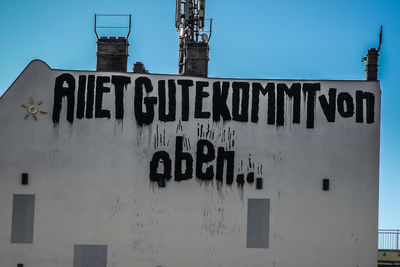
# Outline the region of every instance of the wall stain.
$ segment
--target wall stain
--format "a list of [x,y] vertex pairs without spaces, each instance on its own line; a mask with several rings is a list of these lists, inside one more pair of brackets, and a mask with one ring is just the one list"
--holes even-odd
[[201,225],[201,228],[208,233],[211,237],[215,237],[215,235],[222,235],[227,227],[225,223],[225,211],[222,205],[219,207],[215,206],[211,208],[203,208],[203,221]]

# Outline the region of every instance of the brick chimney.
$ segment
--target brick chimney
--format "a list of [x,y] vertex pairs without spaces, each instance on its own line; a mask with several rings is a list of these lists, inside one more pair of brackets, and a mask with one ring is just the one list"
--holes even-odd
[[370,48],[367,53],[366,58],[365,56],[366,66],[365,70],[366,72],[366,80],[371,81],[377,81],[378,79],[378,64],[379,52],[378,50],[374,48]]
[[124,37],[101,37],[97,42],[97,64],[96,71],[110,71],[127,72],[127,60],[129,55],[128,53],[129,41]]
[[378,79],[378,64],[379,54],[382,42],[382,32],[383,28],[381,25],[380,29],[379,40],[379,44],[377,49],[373,48],[370,48],[367,53],[367,55],[361,60],[366,62],[366,69],[365,67],[366,75],[366,80],[371,81],[377,81]]
[[[106,71],[127,72],[127,60],[129,55],[128,52],[129,44],[128,40],[131,30],[131,15],[103,14],[94,14],[94,31],[97,38],[97,60],[96,71]],[[111,26],[97,25],[97,17],[125,17],[129,19],[129,26],[117,26],[113,25]],[[99,38],[98,29],[104,30],[105,29],[128,29],[127,35],[124,37],[107,37],[103,36],[104,32]]]

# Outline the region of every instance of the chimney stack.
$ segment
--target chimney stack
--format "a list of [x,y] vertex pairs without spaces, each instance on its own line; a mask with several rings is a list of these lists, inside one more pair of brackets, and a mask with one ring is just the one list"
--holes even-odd
[[367,53],[365,61],[366,61],[366,69],[365,67],[366,75],[366,80],[371,81],[377,81],[378,79],[378,63],[379,55],[378,50],[377,50],[374,48],[370,48]]
[[362,57],[362,61],[366,61],[366,69],[365,67],[366,75],[366,80],[369,81],[377,81],[378,79],[378,62],[380,49],[382,41],[382,27],[381,25],[379,39],[379,44],[377,49],[373,48],[370,48],[367,53],[367,54],[363,59]]
[[149,71],[145,69],[145,67],[143,63],[141,62],[136,62],[133,67],[133,73],[139,73],[144,74],[149,73]]
[[[131,15],[103,15],[95,14],[95,24],[94,28],[97,39],[97,60],[96,71],[106,71],[127,72],[127,63],[129,54],[128,52],[129,44],[128,39],[131,29]],[[97,16],[110,16],[129,17],[129,27],[119,27],[97,26]],[[129,30],[126,37],[107,37],[103,36],[99,38],[97,31],[98,28],[128,28]]]
[[124,37],[101,37],[97,42],[97,62],[96,71],[110,71],[127,72],[127,64],[129,41]]
[[209,48],[208,44],[204,42],[187,42],[183,41],[182,46],[180,53],[182,58],[179,68],[179,74],[189,76],[207,77],[208,75]]

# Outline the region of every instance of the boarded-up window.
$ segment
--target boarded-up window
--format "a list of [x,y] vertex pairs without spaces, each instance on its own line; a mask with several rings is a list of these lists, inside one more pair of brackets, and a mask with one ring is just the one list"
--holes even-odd
[[34,214],[35,202],[35,195],[25,195],[15,194],[13,197],[12,220],[11,243],[33,243]]
[[269,223],[270,203],[270,199],[248,199],[247,229],[247,248],[269,248]]
[[74,256],[73,267],[106,267],[107,263],[107,246],[105,245],[74,245]]

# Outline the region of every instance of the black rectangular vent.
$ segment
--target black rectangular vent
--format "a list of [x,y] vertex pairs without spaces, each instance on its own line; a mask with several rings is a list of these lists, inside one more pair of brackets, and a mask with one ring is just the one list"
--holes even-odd
[[263,178],[259,177],[256,179],[256,188],[259,189],[259,190],[263,188]]
[[330,185],[330,180],[328,179],[323,179],[323,191],[329,191]]
[[28,173],[22,173],[22,177],[21,182],[22,185],[27,185],[28,183]]

